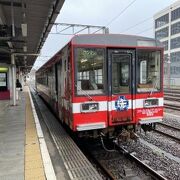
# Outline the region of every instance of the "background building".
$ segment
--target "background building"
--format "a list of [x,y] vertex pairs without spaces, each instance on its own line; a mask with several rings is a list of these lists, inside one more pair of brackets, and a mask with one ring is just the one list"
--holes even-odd
[[165,61],[164,66],[164,83],[167,87],[169,85],[180,86],[180,0],[179,0],[174,3],[161,11],[154,15],[154,28],[155,38],[159,40],[163,43],[165,48],[164,57]]

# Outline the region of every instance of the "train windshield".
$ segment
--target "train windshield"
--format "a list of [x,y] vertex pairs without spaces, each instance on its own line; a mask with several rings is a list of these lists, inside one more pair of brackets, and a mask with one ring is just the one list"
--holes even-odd
[[137,92],[156,92],[160,90],[160,68],[161,61],[160,60],[161,54],[160,56],[160,51],[141,50],[138,51],[137,71]]
[[75,85],[77,90],[77,94],[80,95],[91,94],[89,95],[96,94],[102,94],[104,91],[104,68],[105,54],[105,50],[101,48],[77,48],[76,51],[77,72],[77,81]]

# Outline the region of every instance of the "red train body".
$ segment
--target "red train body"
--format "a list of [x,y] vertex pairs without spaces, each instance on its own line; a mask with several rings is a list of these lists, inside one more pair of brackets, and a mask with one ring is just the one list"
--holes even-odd
[[153,39],[139,36],[119,35],[105,34],[94,35],[82,35],[74,36],[68,44],[58,52],[44,65],[36,72],[36,84],[38,92],[51,107],[63,123],[67,124],[72,131],[76,131],[83,135],[97,135],[102,132],[111,136],[116,136],[124,129],[136,129],[136,125],[140,124],[146,127],[151,127],[156,123],[162,121],[163,117],[163,48],[159,42]]

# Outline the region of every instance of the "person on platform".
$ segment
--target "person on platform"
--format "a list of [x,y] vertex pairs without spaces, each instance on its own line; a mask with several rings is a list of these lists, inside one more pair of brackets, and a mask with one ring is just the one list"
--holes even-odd
[[16,79],[16,88],[20,88],[20,91],[22,91],[22,86],[19,80],[20,79]]

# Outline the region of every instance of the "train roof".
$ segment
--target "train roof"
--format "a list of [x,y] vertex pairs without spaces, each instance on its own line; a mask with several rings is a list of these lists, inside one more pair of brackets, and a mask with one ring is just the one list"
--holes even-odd
[[[133,47],[152,47],[163,48],[163,44],[159,41],[155,39],[146,37],[132,35],[116,34],[79,34],[81,35],[76,35],[67,43],[69,44],[70,43],[73,45],[84,45],[91,46],[118,47],[132,48]],[[50,65],[49,64],[56,62],[58,58],[57,57],[61,50],[60,50],[41,67],[37,72],[46,67]],[[65,47],[67,46],[66,44]]]
[[84,45],[92,45],[111,46],[120,46],[135,47],[139,46],[144,47],[163,47],[162,43],[161,42],[155,39],[146,37],[132,35],[116,34],[88,34],[84,35],[77,35],[73,37],[71,41],[73,43],[71,44]]

